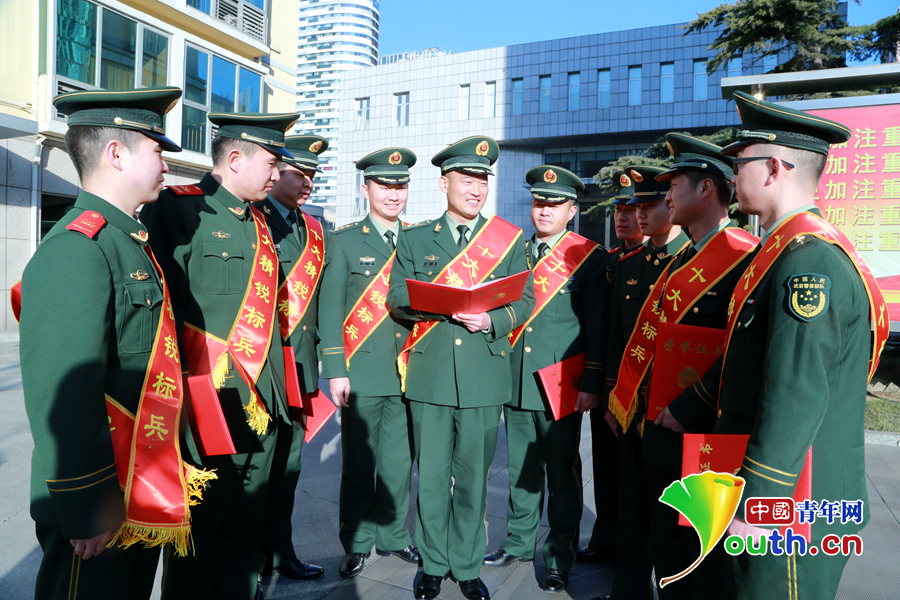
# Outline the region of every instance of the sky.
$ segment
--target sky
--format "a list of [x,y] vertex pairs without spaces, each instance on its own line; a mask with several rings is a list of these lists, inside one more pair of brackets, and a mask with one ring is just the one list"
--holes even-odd
[[[487,48],[690,21],[698,14],[710,10],[723,2],[715,0],[635,0],[620,2],[593,0],[557,0],[553,1],[519,0],[381,0],[380,54],[385,55],[436,47],[456,53]],[[861,5],[851,0],[848,7],[850,25],[870,24],[897,11],[900,0],[863,0]]]

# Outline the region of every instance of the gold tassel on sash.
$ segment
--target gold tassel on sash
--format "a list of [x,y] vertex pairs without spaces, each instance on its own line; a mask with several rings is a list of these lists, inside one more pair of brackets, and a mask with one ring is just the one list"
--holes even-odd
[[402,354],[397,358],[398,370],[401,381],[401,393],[405,393],[405,388],[408,366],[403,362],[402,358]]
[[229,373],[228,364],[228,352],[223,352],[218,358],[211,373],[212,378],[215,389],[219,391],[224,384]]
[[260,403],[255,391],[251,390],[251,397],[250,402],[243,407],[247,412],[249,416],[247,422],[254,431],[259,435],[265,434],[268,430],[269,424],[272,420]]
[[627,409],[625,409],[614,392],[610,392],[610,396],[609,409],[623,427],[623,431],[627,431],[636,412],[638,402],[634,398]]
[[189,498],[189,505],[192,506],[198,505],[203,498],[203,492],[206,488],[208,482],[214,479],[218,479],[214,469],[209,471],[195,468],[191,466],[185,480]]

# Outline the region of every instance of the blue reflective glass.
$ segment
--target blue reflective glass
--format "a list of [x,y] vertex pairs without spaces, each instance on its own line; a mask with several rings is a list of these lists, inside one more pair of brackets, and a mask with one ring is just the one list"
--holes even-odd
[[57,26],[56,71],[58,75],[92,85],[95,83],[97,18],[97,6],[83,0],[59,0],[57,7]]
[[641,67],[629,67],[629,105],[641,105],[642,80],[642,71]]
[[707,63],[703,60],[699,60],[693,62],[693,100],[707,100],[707,76],[706,69]]
[[605,69],[598,72],[598,108],[610,108],[610,92],[611,88],[610,77],[611,74],[609,69]]
[[235,95],[236,73],[236,65],[214,55],[211,82],[211,112],[215,113],[220,112],[230,113],[235,112]]
[[208,54],[202,52],[191,46],[186,46],[185,71],[185,90],[184,99],[206,106],[207,102]]
[[540,79],[540,113],[546,113],[550,112],[551,100],[551,76],[542,76]]
[[523,104],[524,84],[523,79],[513,79],[513,115],[523,115]]
[[240,67],[238,101],[237,112],[260,112],[261,76]]

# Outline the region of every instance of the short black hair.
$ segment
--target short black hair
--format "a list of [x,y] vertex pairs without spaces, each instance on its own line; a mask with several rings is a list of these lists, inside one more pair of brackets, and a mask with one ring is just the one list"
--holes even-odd
[[65,135],[66,150],[74,165],[79,178],[82,182],[92,174],[97,166],[101,155],[109,142],[115,140],[124,146],[131,153],[138,152],[141,142],[147,137],[135,130],[110,127],[84,126],[70,126]]
[[735,187],[733,183],[718,175],[695,169],[688,169],[683,172],[689,180],[695,186],[699,185],[704,179],[710,179],[713,183],[719,203],[726,207],[730,204],[733,196]]
[[218,165],[228,154],[232,149],[236,149],[248,157],[253,157],[259,148],[257,144],[231,138],[217,136],[212,141],[211,149],[212,161],[214,166]]
[[827,163],[827,156],[820,153],[789,147],[777,145],[772,145],[778,149],[774,154],[780,158],[792,163],[797,171],[806,181],[807,186],[814,190],[818,185]]

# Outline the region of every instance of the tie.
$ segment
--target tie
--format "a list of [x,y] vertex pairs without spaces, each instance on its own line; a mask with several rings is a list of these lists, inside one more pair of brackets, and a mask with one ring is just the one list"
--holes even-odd
[[391,230],[387,230],[384,235],[385,240],[388,246],[391,251],[395,250],[396,248],[395,244],[393,240],[394,234]]
[[544,257],[548,253],[550,248],[548,244],[544,242],[540,242],[538,246],[538,258],[539,260]]
[[467,245],[468,241],[466,238],[466,234],[468,233],[469,229],[467,225],[462,224],[457,227],[457,230],[459,233],[458,247],[460,251],[464,249]]
[[292,231],[298,244],[298,245],[302,246],[302,242],[299,229],[298,218],[296,211],[290,211],[288,217],[288,221],[291,225]]

